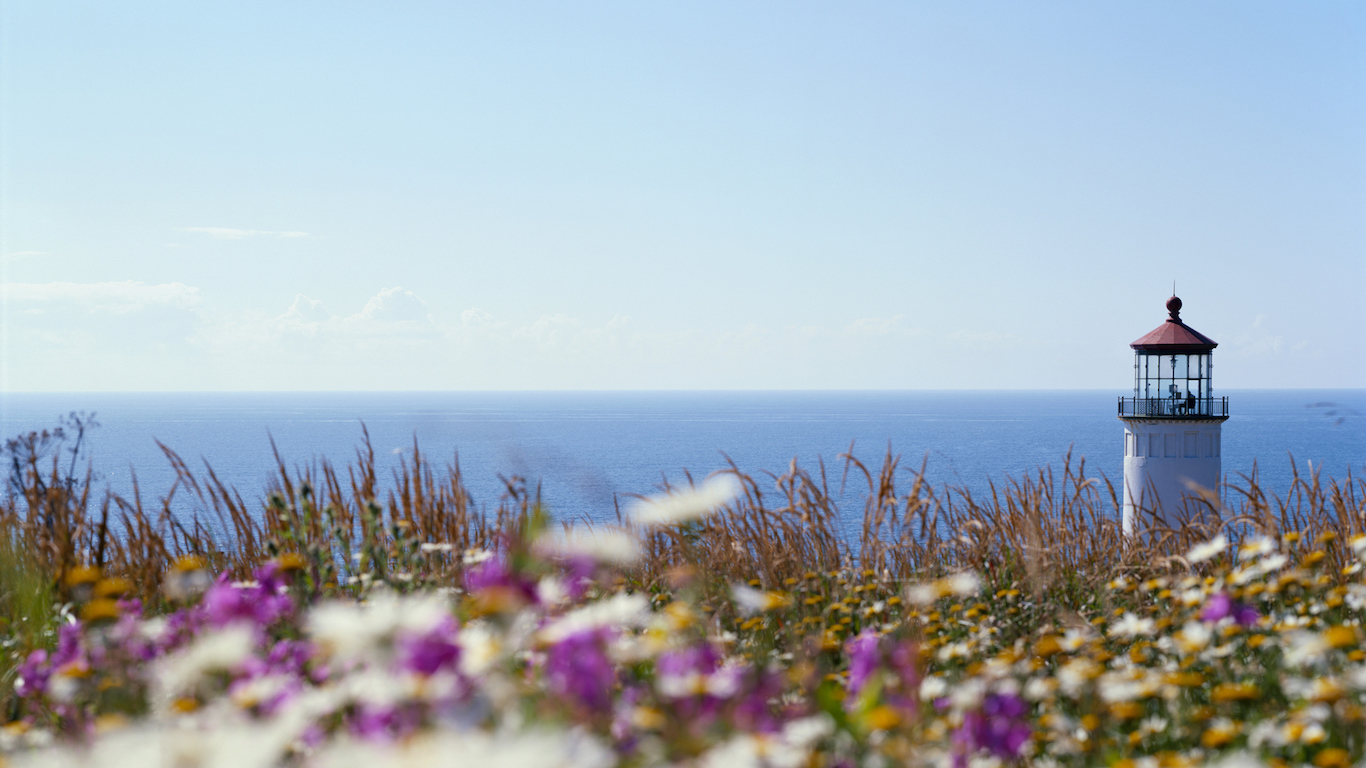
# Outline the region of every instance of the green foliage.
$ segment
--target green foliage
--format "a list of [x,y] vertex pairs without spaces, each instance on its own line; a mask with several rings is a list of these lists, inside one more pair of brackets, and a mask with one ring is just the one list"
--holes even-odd
[[0,714],[8,714],[15,705],[11,698],[17,668],[31,651],[42,648],[51,648],[55,642],[55,628],[60,618],[56,591],[51,580],[32,555],[22,547],[13,528],[0,517]]

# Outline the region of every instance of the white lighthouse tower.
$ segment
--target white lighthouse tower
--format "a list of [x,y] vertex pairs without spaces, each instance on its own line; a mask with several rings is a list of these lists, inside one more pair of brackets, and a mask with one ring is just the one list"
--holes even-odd
[[1135,351],[1133,396],[1119,398],[1118,415],[1125,425],[1125,449],[1123,503],[1123,529],[1129,536],[1156,523],[1176,529],[1208,508],[1198,501],[1200,488],[1217,494],[1221,478],[1221,426],[1228,417],[1228,398],[1214,398],[1212,388],[1212,354],[1217,343],[1186,325],[1179,317],[1182,301],[1174,295],[1165,303],[1170,317],[1157,328],[1130,344]]

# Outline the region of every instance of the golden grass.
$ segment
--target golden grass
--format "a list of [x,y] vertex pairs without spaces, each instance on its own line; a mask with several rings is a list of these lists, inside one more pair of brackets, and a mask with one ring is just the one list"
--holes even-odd
[[[654,533],[645,540],[645,555],[630,577],[647,590],[696,571],[717,584],[754,580],[771,589],[811,572],[855,565],[897,582],[969,568],[1068,604],[1118,576],[1184,569],[1181,554],[1223,526],[1235,540],[1241,532],[1349,538],[1365,531],[1366,482],[1350,476],[1342,480],[1296,475],[1284,497],[1269,492],[1254,474],[1229,485],[1225,507],[1210,493],[1206,522],[1173,530],[1158,528],[1141,541],[1126,540],[1120,529],[1117,490],[1107,478],[1087,477],[1084,462],[1065,457],[1059,474],[1047,466],[1030,475],[991,483],[989,495],[980,497],[963,487],[932,487],[923,464],[909,468],[889,449],[877,467],[843,455],[840,484],[862,483],[868,491],[861,519],[851,526],[839,508],[823,461],[813,473],[794,462],[780,475],[751,476],[731,464],[745,491],[736,502],[699,523]],[[464,550],[490,548],[542,509],[538,493],[519,477],[505,478],[505,492],[489,514],[476,505],[464,483],[457,456],[439,469],[414,443],[411,459],[405,458],[383,494],[367,432],[351,463],[339,467],[325,460],[291,470],[279,455],[263,509],[248,504],[208,466],[198,474],[168,447],[161,446],[177,477],[154,505],[146,505],[135,480],[131,499],[109,494],[93,503],[90,471],[81,474],[77,462],[84,425],[75,420],[63,431],[35,433],[8,442],[10,489],[0,506],[4,539],[28,557],[58,594],[71,570],[88,565],[131,582],[151,609],[164,600],[158,590],[168,569],[181,557],[197,556],[213,570],[246,574],[285,551],[305,557],[309,588],[318,593],[341,589],[362,565],[371,573],[402,572],[414,584],[459,584]],[[449,551],[423,552],[422,543],[449,544]],[[1329,551],[1329,558],[1347,558],[1340,546]]]

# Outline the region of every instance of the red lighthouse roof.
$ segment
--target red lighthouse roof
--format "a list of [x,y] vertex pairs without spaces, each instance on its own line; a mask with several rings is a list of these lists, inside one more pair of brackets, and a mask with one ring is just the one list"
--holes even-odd
[[1217,346],[1217,342],[1191,328],[1181,321],[1178,315],[1183,303],[1176,296],[1172,296],[1165,305],[1169,311],[1169,318],[1160,326],[1130,344],[1137,351],[1179,354],[1209,352]]

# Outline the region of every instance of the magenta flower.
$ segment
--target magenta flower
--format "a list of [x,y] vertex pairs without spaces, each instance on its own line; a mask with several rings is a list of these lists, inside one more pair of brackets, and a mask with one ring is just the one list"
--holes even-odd
[[401,668],[429,676],[442,669],[455,669],[459,660],[460,647],[454,642],[458,626],[452,617],[448,617],[430,631],[423,634],[398,638],[398,663]]
[[914,712],[918,710],[918,690],[920,683],[917,646],[911,641],[902,641],[894,646],[888,654],[889,668],[895,677],[884,694],[889,703],[907,712]]
[[412,706],[381,706],[363,703],[357,710],[350,721],[350,729],[352,733],[367,740],[385,742],[401,738],[414,732],[421,724],[421,714]]
[[597,564],[593,559],[586,557],[572,557],[567,560],[565,584],[568,595],[571,600],[579,600],[593,582],[593,576],[597,568]]
[[15,683],[15,691],[21,698],[35,698],[45,695],[52,668],[48,663],[48,653],[44,650],[35,650],[29,654],[19,669]]
[[592,714],[610,711],[612,704],[612,694],[617,682],[615,669],[606,653],[606,643],[609,638],[608,632],[603,630],[588,630],[572,634],[552,646],[548,651],[544,669],[548,685],[553,692],[585,708]]
[[1207,622],[1217,622],[1226,617],[1232,616],[1235,622],[1242,626],[1251,626],[1257,624],[1261,617],[1255,607],[1235,601],[1226,593],[1218,592],[1210,595],[1200,614],[1200,619]]
[[536,599],[536,583],[511,570],[501,557],[492,557],[466,571],[464,575],[464,582],[466,590],[472,593],[490,589],[501,588],[511,589],[519,593],[524,600],[534,603]]
[[680,649],[667,651],[660,656],[656,663],[656,673],[661,677],[683,677],[694,673],[704,675],[709,674],[715,670],[719,661],[719,657],[710,645],[704,643]]
[[775,671],[759,671],[751,668],[745,678],[746,684],[736,699],[731,719],[735,726],[746,731],[765,733],[770,733],[779,730],[779,724],[773,713],[773,702],[779,699],[783,691],[783,680],[781,675]]
[[679,719],[695,732],[704,732],[719,715],[727,697],[740,692],[740,681],[734,677],[734,671],[718,670],[720,658],[709,644],[701,643],[690,647],[665,652],[655,662],[655,688],[665,698],[674,700],[674,710]]
[[866,630],[848,641],[845,646],[845,651],[849,658],[849,669],[847,687],[850,696],[857,695],[877,669],[880,660],[878,635],[873,630]]
[[643,688],[637,686],[625,688],[617,698],[610,727],[611,736],[618,744],[619,751],[623,754],[628,754],[635,749],[637,739],[635,730],[634,713],[636,706],[645,696],[645,692]]
[[268,675],[281,675],[295,677],[304,677],[308,664],[313,658],[314,650],[308,642],[285,639],[275,643],[264,658],[254,655],[243,662],[241,668],[245,679]]
[[992,694],[985,697],[980,709],[965,713],[963,724],[954,735],[954,742],[961,748],[954,760],[955,766],[966,766],[968,755],[984,749],[993,755],[1004,760],[1016,759],[1032,734],[1032,729],[1027,719],[1028,705],[1019,696],[1008,694]]
[[262,577],[252,586],[236,585],[230,582],[226,574],[221,575],[205,594],[201,605],[211,626],[220,627],[238,620],[250,621],[262,627],[269,626],[292,611],[294,604],[287,591],[287,585],[276,575],[273,563],[259,570],[257,575]]
[[155,652],[159,654],[165,654],[182,646],[195,637],[204,623],[206,617],[202,605],[175,611],[166,617],[164,628],[156,644]]
[[81,628],[79,624],[63,624],[59,630],[58,646],[51,660],[51,667],[55,669],[63,667],[78,660],[82,654],[82,641]]
[[1209,596],[1204,606],[1200,617],[1203,621],[1216,622],[1228,616],[1232,611],[1233,601],[1227,593],[1218,592]]
[[[151,660],[157,655],[157,647],[143,635],[140,628],[141,616],[141,602],[138,600],[120,601],[120,617],[112,626],[105,630],[104,641],[105,650],[117,657],[127,660],[146,662]],[[92,649],[92,661],[94,661],[94,649]]]
[[1234,621],[1241,626],[1246,627],[1254,626],[1259,623],[1261,617],[1259,612],[1254,607],[1244,604],[1236,604],[1234,611]]
[[[285,678],[283,683],[278,682],[268,690],[267,695],[251,704],[261,715],[270,716],[276,713],[302,691],[303,685],[301,681],[296,678]],[[236,697],[245,693],[251,692],[259,677],[253,675],[242,677],[232,682],[229,688],[230,695]]]

